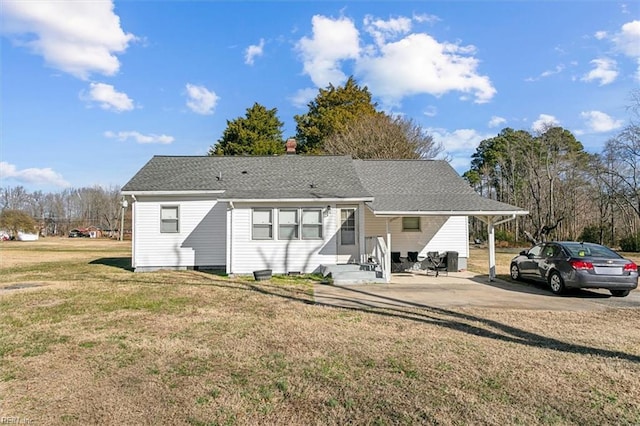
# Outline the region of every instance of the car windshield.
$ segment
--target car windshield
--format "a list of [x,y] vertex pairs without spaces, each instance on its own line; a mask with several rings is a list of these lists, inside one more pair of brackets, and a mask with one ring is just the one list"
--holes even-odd
[[622,257],[612,250],[606,247],[600,245],[594,244],[572,243],[568,243],[563,245],[569,252],[573,257],[590,257],[611,258],[618,259]]

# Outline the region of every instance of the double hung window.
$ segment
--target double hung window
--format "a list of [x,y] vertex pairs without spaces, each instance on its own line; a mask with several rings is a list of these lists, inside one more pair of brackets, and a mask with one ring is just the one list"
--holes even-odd
[[160,223],[160,229],[161,233],[175,233],[179,232],[179,210],[178,206],[161,206],[161,210],[160,214],[161,218]]
[[272,209],[254,209],[252,213],[252,228],[252,238],[255,240],[266,240],[273,239],[273,224],[272,217],[273,213]]

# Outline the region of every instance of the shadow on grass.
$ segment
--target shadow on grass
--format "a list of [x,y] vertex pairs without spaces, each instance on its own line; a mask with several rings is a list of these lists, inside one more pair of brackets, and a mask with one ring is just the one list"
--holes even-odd
[[101,258],[93,260],[88,264],[96,264],[108,266],[117,268],[132,272],[134,271],[131,265],[131,257],[104,257],[106,258]]
[[[320,305],[402,319],[443,327],[471,335],[495,340],[562,352],[596,356],[640,363],[640,356],[619,351],[605,349],[570,343],[508,325],[494,320],[424,304],[416,303],[372,293],[351,287],[326,284],[352,294],[354,297],[347,297],[329,296],[330,301],[325,303],[319,303],[294,294],[282,287],[266,283],[258,285],[246,282],[234,282],[247,290],[303,303]],[[339,306],[344,302],[355,306]],[[221,283],[212,285],[222,286]]]
[[[560,340],[527,331],[489,319],[441,308],[379,295],[353,288],[345,287],[339,287],[351,293],[375,298],[383,303],[387,303],[387,307],[379,308],[380,303],[374,304],[366,300],[357,300],[362,307],[345,308],[350,310],[372,312],[386,316],[397,317],[432,324],[477,336],[518,344],[563,352],[582,354],[625,360],[640,364],[640,356],[618,351],[609,350],[564,342]],[[400,308],[398,304],[420,309],[417,311],[410,311]],[[351,299],[341,299],[345,301],[354,301]]]

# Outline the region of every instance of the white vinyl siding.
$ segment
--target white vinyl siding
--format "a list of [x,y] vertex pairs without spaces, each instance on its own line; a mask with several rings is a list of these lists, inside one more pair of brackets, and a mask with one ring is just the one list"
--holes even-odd
[[[459,258],[468,258],[468,216],[421,216],[420,221],[421,228],[420,232],[403,232],[402,221],[398,218],[391,218],[389,223],[391,234],[392,251],[401,253],[401,257],[406,257],[409,251],[418,251],[420,257],[426,257],[427,252],[432,251],[442,252],[447,251],[457,251]],[[367,237],[374,236],[381,236],[386,238],[386,218],[376,216],[368,209],[365,215],[365,232]]]
[[[138,196],[134,210],[134,221],[133,267],[137,269],[187,268],[197,266],[224,266],[226,261],[226,215],[227,205],[214,200],[191,197],[176,198],[169,200],[165,197]],[[163,206],[178,206],[179,218],[178,232],[161,232],[161,211]]]
[[[336,208],[326,209],[326,204],[319,203],[307,205],[301,205],[297,203],[279,203],[269,207],[274,211],[275,221],[272,226],[278,228],[279,211],[298,210],[297,218],[299,229],[297,239],[280,239],[276,232],[276,238],[269,240],[258,240],[252,239],[252,212],[263,207],[253,204],[236,202],[230,212],[232,227],[229,244],[231,252],[229,256],[232,262],[227,272],[237,274],[251,274],[254,270],[271,269],[275,275],[289,272],[316,273],[321,264],[336,264]],[[306,239],[306,235],[321,236],[320,238]]]

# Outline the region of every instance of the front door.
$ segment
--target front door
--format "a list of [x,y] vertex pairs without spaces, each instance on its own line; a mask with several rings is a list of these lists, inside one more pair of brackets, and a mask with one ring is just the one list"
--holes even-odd
[[338,263],[357,263],[359,259],[358,209],[354,206],[338,206],[338,217],[340,225],[338,229],[337,242]]

